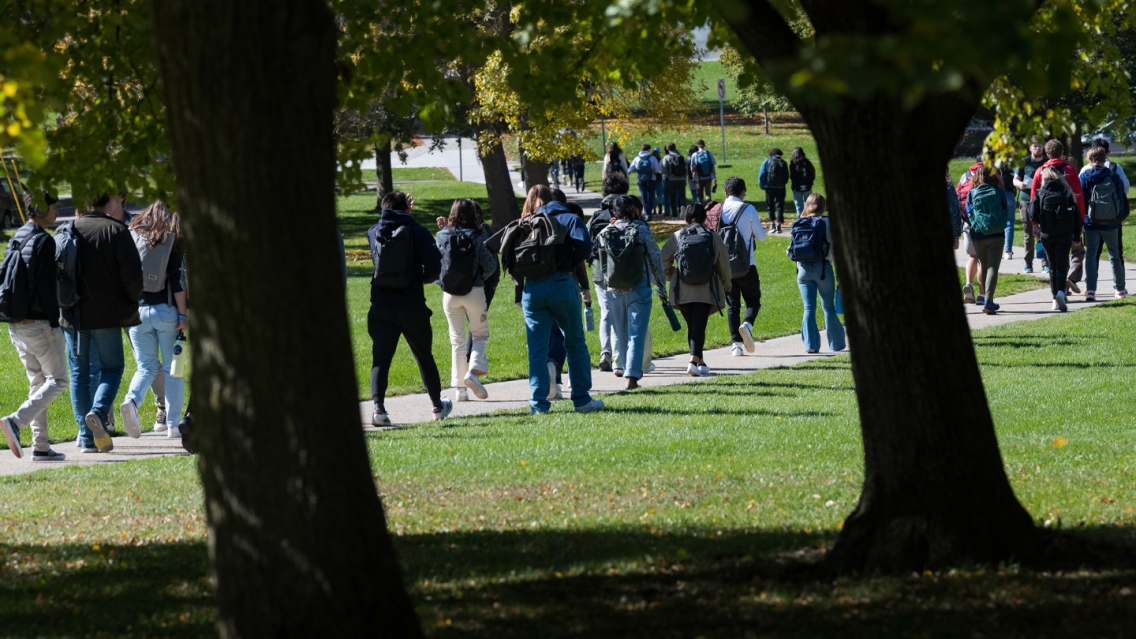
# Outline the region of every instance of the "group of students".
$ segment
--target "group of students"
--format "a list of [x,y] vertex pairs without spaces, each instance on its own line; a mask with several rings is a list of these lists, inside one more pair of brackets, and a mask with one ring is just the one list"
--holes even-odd
[[[562,397],[560,379],[566,362],[571,385],[570,398],[577,413],[601,410],[604,402],[591,396],[592,368],[583,325],[593,328],[592,302],[599,305],[600,370],[625,379],[629,390],[637,389],[643,376],[654,370],[649,324],[656,296],[666,312],[677,307],[686,320],[690,359],[686,372],[693,377],[711,373],[702,354],[710,316],[725,309],[734,357],[755,351],[754,324],[761,306],[761,286],[754,253],[756,243],[767,238],[756,207],[745,202],[746,182],[737,176],[725,180],[725,202],[683,205],[686,226],[672,234],[660,249],[646,221],[648,210],[643,199],[630,195],[626,171],[610,170],[604,175],[602,208],[589,218],[558,189],[536,184],[529,190],[519,219],[494,232],[483,220],[481,208],[473,200],[455,200],[448,218],[439,217],[436,238],[412,217],[413,198],[398,190],[383,197],[381,219],[367,232],[374,266],[368,327],[373,344],[372,390],[374,426],[391,425],[385,404],[388,376],[400,335],[406,337],[432,404],[430,420],[441,421],[451,413],[454,402],[489,396],[482,378],[488,373],[488,311],[503,270],[514,281],[514,300],[524,315],[529,363],[530,408],[533,414],[548,413],[552,401]],[[836,282],[832,264],[832,232],[823,195],[813,193],[804,198],[800,217],[793,225],[788,257],[797,262],[797,279],[803,302],[802,339],[808,354],[822,348],[815,310],[818,294],[824,311],[829,349],[836,352],[847,346],[835,304]],[[443,396],[440,374],[432,356],[431,310],[426,304],[425,285],[440,284],[450,337],[452,399]]]
[[[174,363],[183,346],[187,320],[183,248],[178,214],[158,200],[133,217],[124,208],[126,193],[102,195],[87,212],[47,233],[57,222],[56,200],[48,195],[46,209],[30,211],[30,220],[11,238],[0,272],[0,320],[9,324],[9,336],[26,370],[30,388],[27,400],[0,421],[0,427],[12,453],[21,458],[20,429],[30,425],[33,435],[32,461],[61,461],[66,457],[49,446],[47,408],[69,386],[74,417],[79,428],[77,442],[81,453],[105,453],[113,449],[114,413],[120,414],[124,431],[135,439],[142,435],[138,407],[152,388],[158,405],[154,428],[172,438],[182,437],[179,425],[168,422],[182,413],[184,398],[184,379]],[[123,328],[127,332],[137,363],[124,403],[114,406],[124,371]]]
[[[1109,143],[1103,139],[1094,140],[1080,172],[1073,165],[1073,159],[1064,156],[1064,145],[1056,139],[1043,143],[1036,137],[1031,140],[1030,154],[1016,172],[1000,171],[979,161],[970,167],[955,184],[947,174],[948,198],[956,247],[960,234],[969,259],[965,270],[967,279],[963,289],[964,302],[981,306],[985,314],[996,314],[1000,307],[994,300],[1001,261],[1012,257],[1015,206],[1019,209],[1025,237],[1025,272],[1032,273],[1036,242],[1041,247],[1035,252],[1049,276],[1054,311],[1066,312],[1070,294],[1082,292],[1078,284],[1084,272],[1086,301],[1095,301],[1101,254],[1107,249],[1112,268],[1115,297],[1127,297],[1122,249],[1123,223],[1130,213],[1127,195],[1130,186],[1121,166],[1108,161]],[[979,269],[978,290],[975,294],[974,280]],[[1012,192],[1013,188],[1019,189],[1016,200]]]

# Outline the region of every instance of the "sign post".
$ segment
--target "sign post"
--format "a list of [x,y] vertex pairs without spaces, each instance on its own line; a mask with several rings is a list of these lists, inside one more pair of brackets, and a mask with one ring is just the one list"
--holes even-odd
[[722,161],[726,162],[725,128],[724,130],[724,99],[726,94],[725,87],[725,83],[724,79],[718,79],[718,93],[720,105],[720,120],[722,140]]

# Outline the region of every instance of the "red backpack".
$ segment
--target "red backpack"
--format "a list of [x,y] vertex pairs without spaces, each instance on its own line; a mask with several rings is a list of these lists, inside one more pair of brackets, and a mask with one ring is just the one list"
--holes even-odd
[[719,232],[721,225],[723,202],[716,202],[710,199],[704,206],[706,213],[706,218],[703,227],[714,232]]

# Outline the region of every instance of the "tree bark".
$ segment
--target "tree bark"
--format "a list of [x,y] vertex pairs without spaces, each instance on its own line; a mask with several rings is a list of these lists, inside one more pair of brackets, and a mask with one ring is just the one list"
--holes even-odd
[[394,190],[393,183],[392,162],[391,158],[392,150],[392,145],[391,138],[387,137],[385,141],[376,145],[376,167],[377,191],[376,210],[381,209],[381,200],[388,194]]
[[[340,280],[335,229],[333,115],[336,96],[335,31],[326,3],[315,0],[154,0],[151,6],[177,179],[177,196],[195,281],[192,318],[195,349],[193,392],[200,470],[205,494],[211,564],[217,585],[219,633],[222,637],[421,636],[386,529],[362,437],[344,292]],[[283,175],[289,176],[289,189],[278,188]]]
[[522,154],[522,161],[524,168],[524,174],[526,191],[536,185],[542,185],[549,186],[548,181],[549,163],[543,161],[535,160],[527,154]]
[[503,146],[499,140],[487,149],[480,149],[483,169],[485,175],[490,214],[495,229],[500,229],[510,222],[520,218],[520,209],[517,204],[515,191]]
[[767,136],[771,136],[770,119],[769,109],[766,105],[763,109],[763,114],[764,134]]

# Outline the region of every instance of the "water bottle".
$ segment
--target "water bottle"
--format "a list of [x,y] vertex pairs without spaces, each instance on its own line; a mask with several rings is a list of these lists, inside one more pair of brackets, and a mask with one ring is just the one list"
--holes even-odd
[[590,303],[585,303],[585,316],[586,330],[590,332],[595,330],[594,312],[592,308]]
[[184,332],[180,331],[175,341],[173,357],[171,363],[170,372],[170,376],[176,378],[183,378],[188,364],[188,344]]

